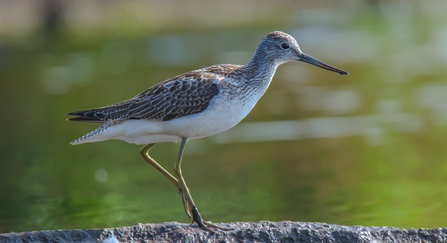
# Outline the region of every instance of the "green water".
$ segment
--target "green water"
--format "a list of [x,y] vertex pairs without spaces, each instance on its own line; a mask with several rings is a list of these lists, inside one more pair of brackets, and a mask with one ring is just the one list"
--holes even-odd
[[[310,221],[349,225],[380,225],[404,227],[447,227],[447,39],[446,16],[432,6],[381,5],[379,9],[369,6],[358,6],[354,8],[317,8],[289,11],[283,21],[212,29],[175,26],[162,30],[126,34],[103,31],[88,35],[69,30],[54,37],[36,33],[29,37],[0,39],[0,95],[2,116],[0,134],[0,232],[52,229],[93,228],[173,221],[188,223],[177,189],[139,156],[139,147],[118,140],[72,146],[69,142],[96,128],[96,124],[66,122],[66,112],[108,105],[125,100],[161,81],[187,71],[218,63],[246,63],[263,36],[275,29],[286,31],[296,38],[305,53],[351,73],[343,76],[302,63],[295,62],[280,66],[269,89],[254,109],[240,125],[229,131],[213,137],[188,142],[183,163],[183,173],[196,203],[205,220],[217,222],[272,220]],[[180,144],[157,144],[150,154],[168,169],[172,168]]]

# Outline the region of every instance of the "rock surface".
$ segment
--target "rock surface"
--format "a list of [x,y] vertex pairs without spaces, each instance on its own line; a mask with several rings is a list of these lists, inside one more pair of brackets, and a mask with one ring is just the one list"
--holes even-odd
[[0,234],[0,242],[105,242],[109,243],[116,242],[219,242],[369,242],[447,242],[447,228],[419,229],[404,229],[395,227],[355,226],[344,226],[321,223],[292,222],[288,221],[276,222],[263,221],[259,222],[248,222],[222,223],[218,225],[234,229],[229,231],[216,230],[212,232],[203,230],[194,225],[172,222],[156,224],[143,224],[139,223],[133,226],[115,228],[68,230],[55,230]]

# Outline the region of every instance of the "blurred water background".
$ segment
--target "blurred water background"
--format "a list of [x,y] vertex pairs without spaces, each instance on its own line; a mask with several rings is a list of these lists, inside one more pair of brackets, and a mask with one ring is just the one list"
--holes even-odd
[[[86,1],[14,1],[0,0],[0,125],[0,232],[52,229],[97,228],[169,221],[190,222],[185,214],[176,188],[139,156],[140,146],[114,141],[70,146],[69,142],[96,128],[97,124],[66,122],[66,112],[103,106],[123,101],[163,80],[188,71],[219,63],[246,64],[260,40],[272,30],[282,30],[294,36],[305,53],[349,72],[350,76],[343,76],[304,63],[294,62],[280,66],[269,89],[254,109],[241,124],[222,134],[188,143],[183,163],[184,175],[204,219],[216,222],[273,220],[313,221],[349,225],[381,225],[405,227],[447,227],[447,26],[447,1],[328,1]],[[180,144],[157,144],[150,154],[168,169],[172,168]]]

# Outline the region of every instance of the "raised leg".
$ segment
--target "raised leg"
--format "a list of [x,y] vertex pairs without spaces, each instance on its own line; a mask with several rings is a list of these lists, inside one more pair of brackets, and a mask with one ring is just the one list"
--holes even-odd
[[177,188],[178,186],[178,179],[173,176],[164,168],[159,164],[152,158],[149,155],[149,150],[156,144],[154,143],[152,144],[148,144],[141,149],[140,152],[140,153],[145,160],[151,165],[159,171],[166,177],[173,182],[173,183]]
[[193,218],[193,222],[195,222],[201,227],[209,230],[209,226],[210,227],[216,228],[224,230],[230,230],[230,229],[219,226],[203,220],[195,204],[184,179],[182,174],[181,165],[182,158],[187,140],[187,138],[183,137],[180,147],[177,160],[174,167],[174,171],[177,176],[178,180],[178,186],[180,193],[182,196],[183,203],[187,214],[189,217],[192,213]]
[[[178,179],[172,175],[163,167],[159,164],[152,158],[149,155],[149,151],[155,144],[156,143],[152,144],[148,144],[141,149],[140,152],[143,158],[150,164],[159,171],[166,177],[173,182],[174,186],[175,185],[178,189],[179,187]],[[188,207],[188,203],[185,197],[185,195],[181,189],[179,189],[179,193],[182,197],[184,208],[186,213],[189,218],[191,218],[190,212]]]

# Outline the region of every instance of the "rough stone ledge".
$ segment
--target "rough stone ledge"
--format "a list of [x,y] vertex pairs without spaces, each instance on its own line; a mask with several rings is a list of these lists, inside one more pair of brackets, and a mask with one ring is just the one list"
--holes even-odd
[[175,222],[168,222],[157,224],[143,224],[139,223],[133,226],[115,228],[93,229],[63,230],[51,230],[0,234],[0,242],[105,242],[109,243],[118,242],[369,242],[447,242],[447,228],[419,229],[404,229],[395,227],[375,226],[344,226],[321,223],[299,222],[282,221],[278,222],[261,221],[259,222],[246,222],[224,223],[218,224],[225,227],[233,228],[233,230],[226,231],[216,230],[212,232],[203,230],[194,225]]

